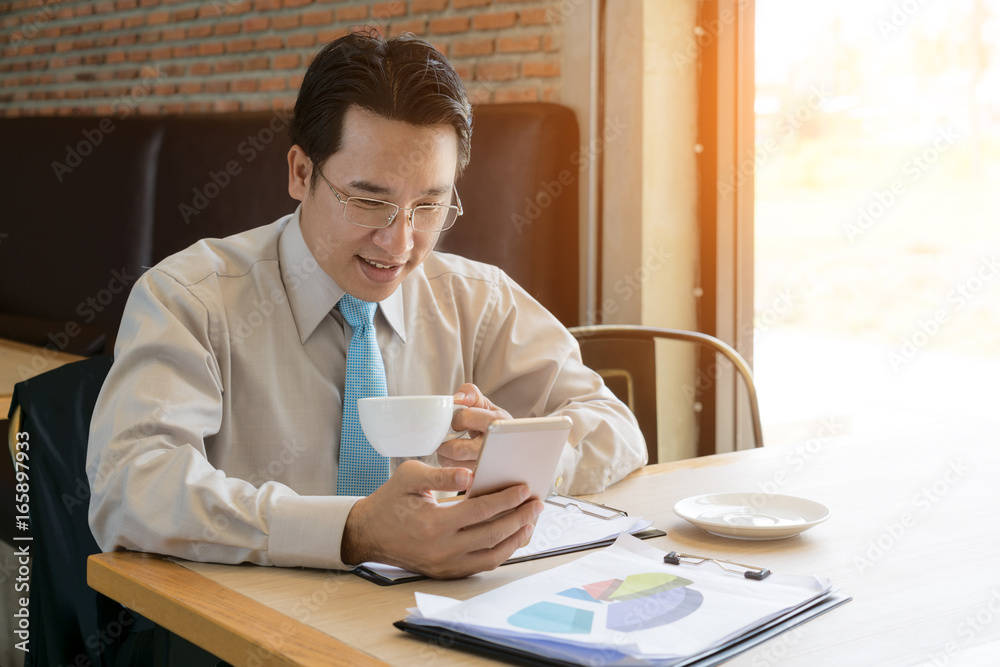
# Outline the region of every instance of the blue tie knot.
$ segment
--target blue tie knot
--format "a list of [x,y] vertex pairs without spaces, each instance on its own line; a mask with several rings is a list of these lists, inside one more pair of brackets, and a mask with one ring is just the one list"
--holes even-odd
[[338,303],[338,307],[345,318],[352,328],[356,330],[365,326],[372,324],[377,303],[363,301],[354,297],[349,294],[345,294]]

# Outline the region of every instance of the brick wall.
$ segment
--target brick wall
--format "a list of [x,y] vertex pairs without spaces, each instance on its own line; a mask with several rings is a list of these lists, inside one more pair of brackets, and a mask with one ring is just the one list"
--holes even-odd
[[377,27],[384,35],[413,32],[429,41],[450,58],[464,79],[474,102],[559,101],[561,76],[561,30],[559,6],[547,0],[417,0],[381,2],[350,0],[0,0],[0,116],[60,115],[112,115],[214,112],[291,107],[306,67],[320,46],[363,24]]

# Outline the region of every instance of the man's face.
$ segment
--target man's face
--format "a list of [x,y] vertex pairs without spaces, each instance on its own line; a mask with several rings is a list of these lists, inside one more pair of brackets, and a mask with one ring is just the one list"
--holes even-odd
[[[322,166],[322,173],[344,199],[353,196],[378,199],[396,204],[402,209],[424,204],[451,204],[453,183],[456,175],[458,149],[456,131],[450,125],[416,126],[380,117],[358,107],[351,107],[345,114],[341,149],[329,157]],[[291,196],[301,201],[300,223],[305,242],[323,270],[346,292],[364,301],[377,302],[390,296],[410,272],[420,265],[436,243],[439,234],[413,231],[409,225],[409,212],[401,210],[388,228],[374,229],[355,225],[344,218],[344,208],[322,178],[317,178],[315,188],[310,188],[312,169],[320,168],[308,159],[300,147],[294,146],[289,153],[290,180],[289,189]]]

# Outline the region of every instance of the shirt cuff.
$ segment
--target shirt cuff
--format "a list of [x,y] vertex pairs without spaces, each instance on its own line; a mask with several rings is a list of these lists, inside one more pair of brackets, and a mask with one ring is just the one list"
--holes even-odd
[[353,569],[354,565],[345,565],[341,559],[341,542],[347,518],[354,504],[360,498],[345,496],[287,496],[277,503],[271,517],[268,545],[268,554],[274,565],[284,567],[307,567],[329,569]]
[[568,495],[568,491],[572,485],[574,473],[575,473],[579,458],[578,450],[572,445],[568,441],[565,445],[556,469],[556,477],[553,482],[553,493]]

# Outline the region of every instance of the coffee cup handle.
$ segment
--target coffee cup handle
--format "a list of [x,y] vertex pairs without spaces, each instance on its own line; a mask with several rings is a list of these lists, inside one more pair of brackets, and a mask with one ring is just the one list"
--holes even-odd
[[[442,443],[447,441],[463,437],[468,437],[468,431],[457,432],[449,428],[449,429]],[[467,409],[468,406],[460,405],[454,405],[452,417],[461,410]]]

